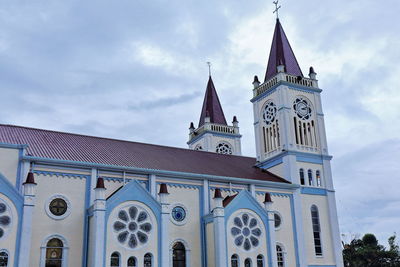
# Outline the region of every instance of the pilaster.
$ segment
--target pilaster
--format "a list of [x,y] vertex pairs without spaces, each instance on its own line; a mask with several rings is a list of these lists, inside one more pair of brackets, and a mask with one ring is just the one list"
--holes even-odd
[[298,267],[306,267],[307,265],[307,255],[304,231],[303,222],[302,207],[300,189],[297,189],[293,194],[293,205],[295,220],[295,229],[296,229],[295,233],[297,241],[297,245],[294,246],[297,248],[298,261],[297,264]]
[[227,254],[226,233],[224,208],[222,202],[223,199],[219,189],[216,189],[214,199],[215,203],[215,207],[213,211],[214,236],[215,258],[215,267],[227,267]]
[[160,235],[161,243],[161,249],[160,253],[161,255],[160,259],[161,263],[161,266],[165,266],[168,267],[169,265],[169,235],[170,209],[169,204],[167,198],[169,194],[167,190],[167,188],[166,184],[161,184],[160,187],[159,198],[161,206],[161,231]]
[[275,225],[274,213],[271,208],[273,202],[267,201],[264,202],[264,207],[268,217],[268,221],[269,237],[271,245],[270,252],[271,250],[271,257],[272,267],[278,267],[277,262],[276,244]]
[[103,256],[98,255],[105,255],[105,232],[106,226],[105,222],[106,208],[105,188],[103,179],[99,177],[97,180],[97,184],[95,190],[95,196],[93,208],[93,217],[94,223],[93,221],[94,233],[94,239],[91,243],[93,250],[91,262],[91,267],[104,267]]

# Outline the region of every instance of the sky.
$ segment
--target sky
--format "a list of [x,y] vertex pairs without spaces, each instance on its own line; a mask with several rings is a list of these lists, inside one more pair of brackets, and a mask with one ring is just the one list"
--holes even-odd
[[[191,0],[79,1],[1,0],[0,5],[0,123],[18,125],[187,148],[188,128],[191,121],[198,123],[208,75],[207,61],[212,61],[212,76],[227,119],[230,123],[234,115],[238,116],[244,156],[255,156],[252,107],[252,81],[254,76],[264,77],[275,21],[272,1]],[[400,76],[400,34],[399,1],[349,0],[322,1],[314,0],[281,0],[280,19],[304,74],[311,65],[318,74],[319,84],[323,90],[322,96],[330,155],[334,157],[332,163],[340,226],[345,242],[355,236],[370,232],[376,234],[381,243],[386,243],[387,238],[395,232],[400,233],[400,136]]]

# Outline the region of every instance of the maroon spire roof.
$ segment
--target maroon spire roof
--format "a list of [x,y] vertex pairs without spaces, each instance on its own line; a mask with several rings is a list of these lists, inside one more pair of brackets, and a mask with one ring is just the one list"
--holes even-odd
[[285,72],[297,76],[303,76],[302,72],[291,47],[285,33],[279,20],[277,18],[274,34],[270,53],[265,78],[265,82],[277,74],[277,66],[283,64],[285,67]]
[[199,123],[199,127],[203,125],[205,121],[205,116],[209,115],[211,124],[212,123],[216,123],[220,124],[227,125],[227,124],[221,105],[215,88],[212,79],[210,75],[209,78],[205,95],[202,109]]

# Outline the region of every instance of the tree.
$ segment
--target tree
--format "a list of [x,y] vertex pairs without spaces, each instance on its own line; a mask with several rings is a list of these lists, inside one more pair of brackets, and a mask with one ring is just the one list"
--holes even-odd
[[355,238],[348,244],[343,243],[343,251],[344,265],[347,267],[400,267],[400,256],[399,247],[396,242],[396,233],[388,239],[389,249],[387,249],[383,246],[379,244],[377,238],[372,234],[365,234],[361,239]]

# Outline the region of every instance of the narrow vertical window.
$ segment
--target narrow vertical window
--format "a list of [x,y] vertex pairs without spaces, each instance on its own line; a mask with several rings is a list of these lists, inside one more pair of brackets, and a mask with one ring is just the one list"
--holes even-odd
[[130,257],[127,262],[127,267],[137,267],[137,261],[135,257]]
[[8,265],[8,256],[7,252],[3,251],[1,252],[0,253],[0,266],[3,267],[7,267]]
[[247,258],[244,263],[244,267],[252,267],[252,262],[250,258]]
[[144,256],[144,267],[152,267],[152,255],[150,253],[146,253]]
[[318,169],[316,172],[316,178],[317,186],[320,187],[322,186],[321,179],[320,171]]
[[313,184],[313,178],[312,171],[310,168],[308,171],[308,178],[309,186],[312,186]]
[[113,252],[111,255],[110,262],[110,266],[113,267],[120,267],[120,256],[118,252]]
[[301,169],[299,170],[300,180],[301,185],[305,185],[305,182],[304,171],[305,170]]
[[63,244],[61,240],[57,238],[52,238],[54,239],[49,240],[46,247],[46,260],[45,267],[62,267],[63,259]]
[[314,205],[311,208],[312,225],[314,242],[315,252],[316,256],[321,256],[322,254],[321,235],[320,223],[319,216],[318,208]]
[[239,262],[238,255],[235,254],[231,256],[231,267],[239,267]]
[[284,264],[284,256],[282,247],[279,245],[276,246],[277,256],[277,265],[278,267],[282,267],[286,266]]
[[258,255],[257,258],[257,267],[264,267],[264,259],[262,255]]
[[173,249],[173,267],[186,267],[186,251],[184,245],[180,242],[178,242],[174,244]]

